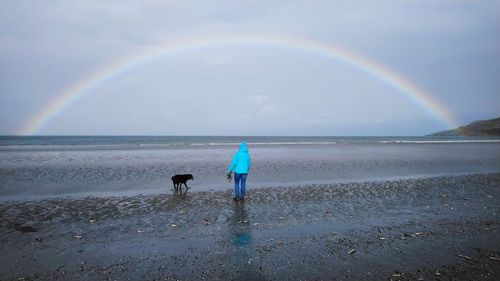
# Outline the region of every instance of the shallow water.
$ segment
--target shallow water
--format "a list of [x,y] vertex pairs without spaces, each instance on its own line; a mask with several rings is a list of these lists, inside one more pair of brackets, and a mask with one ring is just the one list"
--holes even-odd
[[[225,182],[225,172],[242,137],[47,137],[29,138],[1,137],[0,142],[0,199],[27,199],[35,197],[50,197],[92,195],[102,196],[159,193],[172,193],[171,175],[190,172],[196,179],[188,183],[192,191],[223,190],[231,189],[232,185]],[[286,137],[253,137],[248,139],[252,162],[251,174],[248,179],[248,188],[298,185],[416,177],[423,176],[496,172],[500,171],[500,142],[494,139],[434,138],[368,138]]]

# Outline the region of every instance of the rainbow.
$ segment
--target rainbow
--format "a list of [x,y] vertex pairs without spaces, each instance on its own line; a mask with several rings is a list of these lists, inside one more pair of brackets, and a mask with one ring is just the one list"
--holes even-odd
[[221,46],[261,46],[293,49],[318,55],[342,63],[359,70],[395,89],[398,93],[429,114],[448,128],[458,127],[458,122],[454,119],[453,115],[430,94],[401,75],[378,63],[346,49],[310,39],[261,35],[218,35],[220,36],[200,37],[177,40],[173,43],[154,48],[150,48],[120,60],[96,71],[77,83],[65,89],[46,105],[19,130],[19,135],[32,135],[38,133],[66,109],[75,103],[84,96],[89,94],[111,79],[121,75],[132,69],[160,58],[192,50]]

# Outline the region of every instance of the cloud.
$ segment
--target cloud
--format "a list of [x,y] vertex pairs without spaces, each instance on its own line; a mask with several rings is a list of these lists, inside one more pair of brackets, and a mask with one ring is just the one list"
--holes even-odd
[[231,64],[235,62],[234,58],[230,56],[227,56],[220,55],[216,56],[211,56],[204,58],[205,64],[209,65],[210,66],[222,66]]
[[270,97],[263,95],[253,95],[255,96],[251,96],[247,97],[249,101],[254,103],[258,105],[262,105],[269,102],[271,99]]
[[268,96],[262,95],[254,95],[252,96],[247,97],[247,98],[254,107],[252,109],[255,113],[256,116],[261,117],[268,117],[277,115],[283,112],[272,102],[272,98]]

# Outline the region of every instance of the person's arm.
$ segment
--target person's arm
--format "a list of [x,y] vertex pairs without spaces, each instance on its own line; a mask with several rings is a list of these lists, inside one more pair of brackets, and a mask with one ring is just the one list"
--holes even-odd
[[228,168],[228,173],[231,173],[235,166],[236,166],[238,153],[236,153],[233,157],[231,165]]

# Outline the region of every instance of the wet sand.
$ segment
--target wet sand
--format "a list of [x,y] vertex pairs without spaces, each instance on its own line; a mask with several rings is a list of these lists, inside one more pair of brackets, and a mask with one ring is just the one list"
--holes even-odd
[[198,192],[191,191],[183,195],[163,194],[120,197],[98,197],[47,199],[31,201],[0,202],[0,280],[392,280],[500,280],[500,239],[498,215],[500,208],[500,173],[381,181],[274,188],[261,187],[248,190],[246,203],[233,203],[230,191]]

